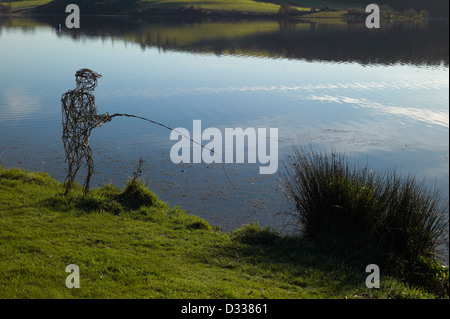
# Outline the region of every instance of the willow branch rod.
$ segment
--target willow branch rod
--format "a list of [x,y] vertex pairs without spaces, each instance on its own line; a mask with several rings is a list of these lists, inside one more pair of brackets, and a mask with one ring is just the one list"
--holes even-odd
[[[109,116],[109,119],[108,116],[104,122],[110,121],[113,117],[121,117],[121,116],[141,119],[160,126],[169,130],[174,131],[193,142],[202,147],[220,156],[222,155],[220,154],[219,154],[212,149],[211,149],[196,141],[195,141],[188,136],[168,126],[158,122],[151,120],[147,118],[130,114],[120,113],[116,113],[114,114]],[[228,181],[233,187],[236,191],[238,189],[237,188],[231,181],[227,173],[224,165],[222,161],[221,160],[222,168]]]

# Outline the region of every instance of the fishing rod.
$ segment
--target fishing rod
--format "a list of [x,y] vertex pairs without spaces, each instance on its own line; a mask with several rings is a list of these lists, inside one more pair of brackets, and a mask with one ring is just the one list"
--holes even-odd
[[[207,147],[204,145],[190,138],[190,136],[187,136],[179,131],[159,122],[140,116],[135,115],[131,114],[121,113],[114,113],[116,114],[108,115],[110,114],[105,114],[105,119],[102,123],[113,120],[112,119],[112,118],[117,117],[129,117],[134,118],[141,119],[160,126],[169,130],[177,133],[188,139],[194,143],[208,150],[221,157],[221,154],[220,154],[212,149]],[[233,187],[236,190],[238,190],[236,186],[234,185],[229,177],[229,176],[222,161],[220,163],[222,164],[222,168],[228,181]]]
[[[188,139],[194,143],[208,150],[221,157],[222,155],[210,148],[192,139],[191,137],[184,134],[175,129],[164,124],[144,117],[131,114],[121,113],[117,113],[110,115],[107,113],[103,115],[104,119],[98,124],[100,125],[103,123],[110,121],[115,117],[127,117],[140,119],[162,127],[171,131],[173,131]],[[238,189],[231,180],[222,161],[220,163],[226,178],[232,187],[238,192]],[[255,207],[259,205],[246,198],[243,198]]]

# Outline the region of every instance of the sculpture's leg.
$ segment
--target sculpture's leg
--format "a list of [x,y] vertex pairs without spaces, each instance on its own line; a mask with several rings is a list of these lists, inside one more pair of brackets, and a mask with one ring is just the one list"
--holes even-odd
[[84,195],[86,195],[89,191],[89,185],[91,177],[93,173],[94,167],[94,165],[92,157],[92,152],[91,148],[87,145],[87,146],[85,149],[85,153],[87,168],[87,175],[84,186]]
[[69,168],[68,173],[66,177],[66,189],[65,194],[67,195],[70,190],[71,190],[73,186],[75,181],[75,177],[80,167],[81,166],[75,162],[72,157],[67,157],[68,164]]
[[74,177],[74,162],[71,156],[69,156],[69,151],[70,147],[69,147],[67,138],[64,135],[63,139],[64,147],[66,154],[66,160],[68,163],[68,168],[69,166],[68,172],[65,179],[66,183],[65,188],[65,193],[63,194],[67,195],[71,189],[73,185]]
[[66,180],[65,192],[64,195],[67,195],[71,189],[73,185],[73,174],[72,165],[73,164],[69,163],[69,171],[67,175],[65,180]]

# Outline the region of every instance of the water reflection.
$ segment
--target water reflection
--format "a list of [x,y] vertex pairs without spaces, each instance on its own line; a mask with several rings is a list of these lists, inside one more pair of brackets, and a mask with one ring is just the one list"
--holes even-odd
[[18,86],[13,87],[5,87],[0,89],[1,94],[0,96],[3,96],[3,100],[2,102],[3,106],[0,110],[0,123],[10,121],[18,121],[32,116],[39,112],[40,108],[40,104],[39,97],[35,94],[26,90],[25,88]]
[[[121,40],[127,43],[137,43],[144,50],[149,47],[156,47],[161,50],[174,50],[198,53],[227,54],[274,58],[284,58],[341,62],[357,62],[363,64],[386,64],[405,63],[448,66],[449,58],[448,38],[449,34],[448,21],[432,21],[384,22],[380,30],[368,30],[364,24],[331,19],[285,20],[278,20],[192,21],[160,21],[140,18],[84,17],[82,29],[76,30],[67,30],[57,33],[62,37],[70,37],[75,40],[94,38]],[[22,19],[7,17],[0,17],[0,28],[19,27],[25,31],[46,25],[53,27],[61,23],[63,17],[36,17],[32,19]]]

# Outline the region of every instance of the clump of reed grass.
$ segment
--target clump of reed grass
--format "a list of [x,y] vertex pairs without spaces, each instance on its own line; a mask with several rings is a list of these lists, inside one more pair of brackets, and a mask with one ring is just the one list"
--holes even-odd
[[285,162],[282,181],[287,198],[294,204],[295,209],[290,215],[300,227],[303,234],[320,247],[326,250],[350,259],[377,264],[385,270],[407,277],[419,269],[421,257],[431,261],[437,258],[441,246],[448,238],[448,202],[444,201],[439,189],[427,187],[423,180],[419,180],[413,175],[402,176],[394,170],[375,172],[366,166],[361,168],[356,162],[351,162],[344,154],[333,152],[329,153],[310,150],[295,146]]
[[156,205],[160,202],[158,196],[152,192],[143,184],[137,180],[132,179],[128,182],[123,192],[116,196],[116,200],[123,206],[128,209],[134,210],[142,206],[150,207]]

